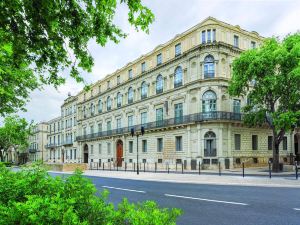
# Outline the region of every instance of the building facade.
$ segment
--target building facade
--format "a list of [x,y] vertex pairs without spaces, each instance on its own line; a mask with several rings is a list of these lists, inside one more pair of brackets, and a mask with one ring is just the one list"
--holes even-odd
[[[246,127],[242,122],[241,108],[247,104],[247,97],[231,98],[228,93],[228,87],[231,76],[231,67],[233,60],[245,50],[258,47],[264,39],[258,33],[245,31],[238,26],[234,26],[210,17],[164,44],[158,46],[153,50],[92,85],[89,91],[83,90],[75,96],[68,96],[61,108],[61,117],[50,121],[48,127],[50,132],[48,138],[49,162],[92,163],[112,163],[121,167],[125,163],[137,163],[137,147],[139,151],[139,162],[165,164],[183,163],[187,169],[195,169],[199,162],[206,168],[212,168],[219,164],[225,168],[239,167],[243,161],[246,165],[253,166],[266,165],[272,156],[272,132],[267,127],[253,128]],[[288,163],[295,154],[300,154],[299,143],[300,135],[293,133],[285,136],[280,147],[281,161]],[[136,136],[132,137],[130,133],[133,128],[135,133],[140,133],[142,126],[145,130],[144,135],[140,135],[138,142]],[[55,122],[57,127],[61,126],[61,130],[55,131]]]
[[29,160],[31,161],[35,161],[39,160],[46,161],[48,157],[47,150],[45,145],[47,144],[47,140],[48,130],[47,131],[48,123],[46,122],[40,122],[42,123],[38,123],[33,129],[32,134],[29,138],[29,146],[28,150],[29,154]]

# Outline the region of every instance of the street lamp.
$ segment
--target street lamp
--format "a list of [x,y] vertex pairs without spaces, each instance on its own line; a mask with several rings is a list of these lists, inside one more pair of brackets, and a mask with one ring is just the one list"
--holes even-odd
[[144,134],[145,131],[143,126],[142,125],[140,134],[137,132],[135,133],[135,132],[134,128],[131,128],[131,135],[133,138],[134,134],[136,134],[137,139],[137,175],[139,175],[139,159],[138,152],[139,154],[138,147],[138,138],[141,133],[141,135],[145,135]]

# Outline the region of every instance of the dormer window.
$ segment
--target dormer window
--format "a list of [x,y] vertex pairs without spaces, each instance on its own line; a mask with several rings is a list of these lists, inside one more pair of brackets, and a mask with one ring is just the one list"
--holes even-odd
[[202,44],[205,44],[206,42],[206,31],[202,31]]
[[132,79],[133,76],[133,72],[131,68],[129,71],[128,69],[128,78],[131,79]]
[[142,73],[146,71],[146,63],[144,61],[141,65],[141,69]]
[[235,48],[236,46],[238,49],[239,45],[239,37],[236,35],[234,35],[234,43],[233,43]]
[[213,29],[212,32],[212,41],[215,42],[216,40],[216,29]]
[[110,89],[110,81],[107,81],[107,89]]
[[117,78],[117,84],[120,84],[120,75],[118,75]]
[[157,65],[163,64],[162,63],[162,54],[161,53],[157,55]]
[[176,45],[175,46],[175,57],[180,55],[181,53],[181,43],[180,43]]
[[211,30],[209,30],[211,29],[207,30],[207,42],[210,43],[211,41]]

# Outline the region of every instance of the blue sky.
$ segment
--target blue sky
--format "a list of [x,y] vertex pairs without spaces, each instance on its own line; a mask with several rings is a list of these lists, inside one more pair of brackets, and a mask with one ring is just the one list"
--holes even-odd
[[[109,43],[104,47],[97,46],[93,40],[89,43],[89,49],[94,59],[95,65],[91,74],[83,74],[87,82],[94,82],[115,71],[129,62],[150,51],[158,45],[167,41],[174,37],[176,34],[181,33],[200,22],[209,16],[213,16],[215,18],[234,25],[240,25],[241,28],[251,31],[256,31],[261,35],[266,37],[273,36],[278,36],[282,37],[288,33],[295,32],[300,30],[300,0],[267,0],[263,1],[253,0],[242,0],[238,1],[228,0],[155,0],[142,0],[142,2],[150,8],[155,15],[155,21],[150,27],[150,33],[137,32],[128,25],[127,18],[127,8],[124,6],[120,6],[117,11],[115,21],[129,36],[118,44]],[[31,94],[31,99],[27,106],[28,111],[19,113],[22,117],[36,122],[49,120],[60,115],[60,107],[70,91],[72,95],[77,94],[83,87],[69,78],[66,83],[57,89],[49,86],[40,91],[36,91]]]

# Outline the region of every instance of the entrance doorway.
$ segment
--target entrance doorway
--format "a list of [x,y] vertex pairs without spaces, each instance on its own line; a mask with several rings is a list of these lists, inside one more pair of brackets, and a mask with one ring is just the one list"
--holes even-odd
[[86,143],[84,146],[84,163],[88,163],[88,146]]
[[119,140],[117,141],[116,150],[117,166],[120,167],[122,167],[123,149],[123,144],[122,140]]
[[299,142],[300,138],[300,134],[295,134],[294,137],[294,146],[295,154],[296,158],[295,156],[295,161],[299,162],[300,160],[300,142],[299,144],[300,140]]

